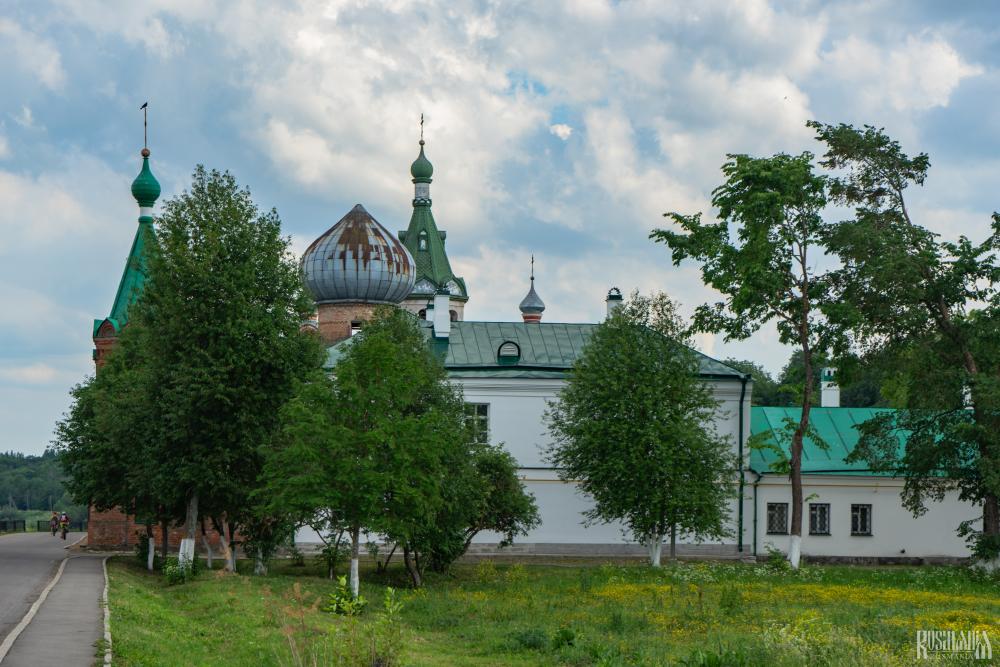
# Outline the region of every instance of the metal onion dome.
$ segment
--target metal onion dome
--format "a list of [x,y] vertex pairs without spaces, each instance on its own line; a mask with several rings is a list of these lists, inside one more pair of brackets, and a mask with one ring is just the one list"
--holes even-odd
[[306,285],[318,303],[357,302],[398,304],[409,295],[414,285],[416,272],[414,258],[398,239],[358,204],[331,228],[312,243],[302,256],[301,263]]

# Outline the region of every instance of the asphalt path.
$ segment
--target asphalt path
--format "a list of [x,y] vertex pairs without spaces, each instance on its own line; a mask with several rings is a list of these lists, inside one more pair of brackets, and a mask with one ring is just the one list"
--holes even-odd
[[69,533],[65,541],[46,532],[42,533],[17,533],[0,536],[0,643],[13,630],[52,578],[61,562],[66,556],[65,547],[84,537],[84,533]]

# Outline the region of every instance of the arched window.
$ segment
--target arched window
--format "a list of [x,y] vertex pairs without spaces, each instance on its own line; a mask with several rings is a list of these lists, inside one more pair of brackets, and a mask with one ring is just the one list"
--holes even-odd
[[516,342],[510,341],[506,341],[499,346],[497,354],[498,363],[503,364],[515,364],[519,361],[520,355],[520,349]]
[[422,320],[426,320],[427,316],[427,312],[426,309],[420,309],[418,312],[418,317]]
[[418,250],[422,251],[426,251],[428,248],[428,239],[426,231],[421,231],[418,237]]
[[449,310],[450,319],[453,323],[454,322],[458,321],[458,315],[457,311],[453,310]]

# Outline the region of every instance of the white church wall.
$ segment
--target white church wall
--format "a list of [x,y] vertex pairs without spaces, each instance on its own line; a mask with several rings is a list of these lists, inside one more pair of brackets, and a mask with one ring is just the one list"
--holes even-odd
[[[916,518],[901,503],[902,480],[880,477],[826,476],[810,475],[803,478],[803,496],[817,495],[805,503],[803,519],[802,554],[816,556],[902,558],[923,557],[968,557],[970,553],[963,539],[955,534],[960,522],[981,516],[981,510],[968,503],[959,501],[957,492],[949,492],[941,503],[928,503],[928,513]],[[791,503],[791,487],[785,475],[765,475],[758,486],[757,508],[758,516],[757,546],[759,555],[764,555],[768,544],[785,552],[788,547],[788,536],[767,533],[767,504],[773,502]],[[830,536],[809,535],[809,502],[830,504]],[[851,534],[851,504],[871,504],[871,536],[855,536]],[[748,515],[752,529],[752,513]]]

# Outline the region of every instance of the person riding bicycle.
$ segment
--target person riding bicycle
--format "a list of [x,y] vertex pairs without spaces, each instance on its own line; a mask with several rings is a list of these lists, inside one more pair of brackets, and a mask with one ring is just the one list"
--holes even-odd
[[59,518],[59,523],[61,531],[61,537],[65,541],[67,533],[69,529],[70,520],[67,514],[64,511]]
[[49,526],[52,536],[56,536],[59,526],[59,516],[57,512],[53,511],[49,522]]

